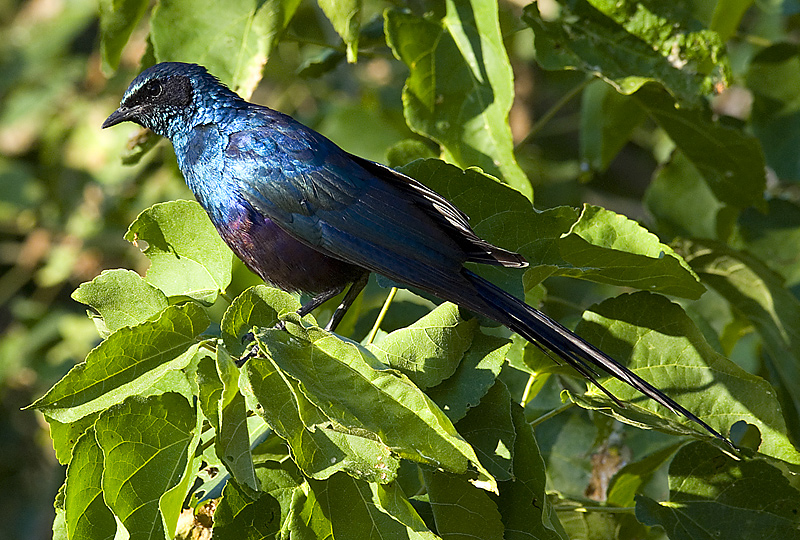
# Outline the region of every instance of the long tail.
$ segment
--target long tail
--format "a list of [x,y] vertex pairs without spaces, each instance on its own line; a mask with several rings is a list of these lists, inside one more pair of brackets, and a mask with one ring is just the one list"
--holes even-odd
[[731,442],[695,415],[655,387],[612,358],[578,336],[557,322],[496,286],[464,268],[462,274],[474,287],[481,299],[489,307],[490,313],[482,313],[498,321],[540,348],[550,350],[592,382],[620,406],[624,406],[617,398],[596,381],[598,374],[593,367],[598,367],[634,388],[677,414],[682,415],[703,427],[707,431],[733,448]]

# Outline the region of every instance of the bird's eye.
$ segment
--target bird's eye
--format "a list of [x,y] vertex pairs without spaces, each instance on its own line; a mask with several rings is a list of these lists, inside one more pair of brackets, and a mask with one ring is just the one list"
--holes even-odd
[[160,81],[156,80],[152,80],[147,83],[143,89],[149,99],[158,97],[163,91],[163,87]]

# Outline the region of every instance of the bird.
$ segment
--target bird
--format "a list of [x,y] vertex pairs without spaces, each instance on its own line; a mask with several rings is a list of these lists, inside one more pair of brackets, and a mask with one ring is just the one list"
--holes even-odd
[[130,120],[170,140],[185,181],[227,245],[261,279],[283,290],[310,294],[312,298],[297,311],[302,316],[347,290],[325,328],[332,332],[373,273],[456,304],[508,327],[558,361],[563,361],[596,385],[621,407],[625,405],[599,383],[597,367],[674,412],[695,423],[733,448],[728,439],[656,387],[561,324],[465,267],[465,262],[516,268],[529,265],[522,255],[493,245],[474,233],[465,214],[445,198],[414,179],[388,167],[346,152],[328,138],[281,112],[244,100],[199,64],[163,61],[144,70],[131,82],[118,107],[101,125],[104,129]]

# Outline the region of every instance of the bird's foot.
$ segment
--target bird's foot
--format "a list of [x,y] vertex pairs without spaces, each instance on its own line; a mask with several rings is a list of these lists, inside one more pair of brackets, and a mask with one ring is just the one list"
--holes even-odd
[[236,366],[240,368],[250,359],[258,355],[260,351],[258,342],[255,340],[255,336],[253,332],[249,332],[242,337],[242,344],[247,346],[244,353],[236,360],[234,362]]

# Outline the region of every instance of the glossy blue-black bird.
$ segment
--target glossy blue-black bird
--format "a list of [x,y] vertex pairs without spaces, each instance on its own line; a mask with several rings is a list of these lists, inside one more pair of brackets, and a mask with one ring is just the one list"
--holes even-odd
[[540,347],[547,348],[597,385],[595,367],[599,367],[676,413],[684,415],[724,441],[723,436],[658,389],[558,323],[465,268],[464,263],[471,262],[522,268],[528,264],[521,255],[496,247],[478,237],[469,226],[467,217],[447,200],[415,180],[382,165],[348,154],[322,135],[279,112],[243,100],[197,64],[160,63],[143,71],[131,84],[116,111],[103,124],[104,129],[129,120],[170,139],[185,180],[227,244],[261,278],[285,290],[316,294],[300,311],[304,314],[350,287],[327,327],[333,329],[363,287],[371,271],[457,304],[499,322]]

